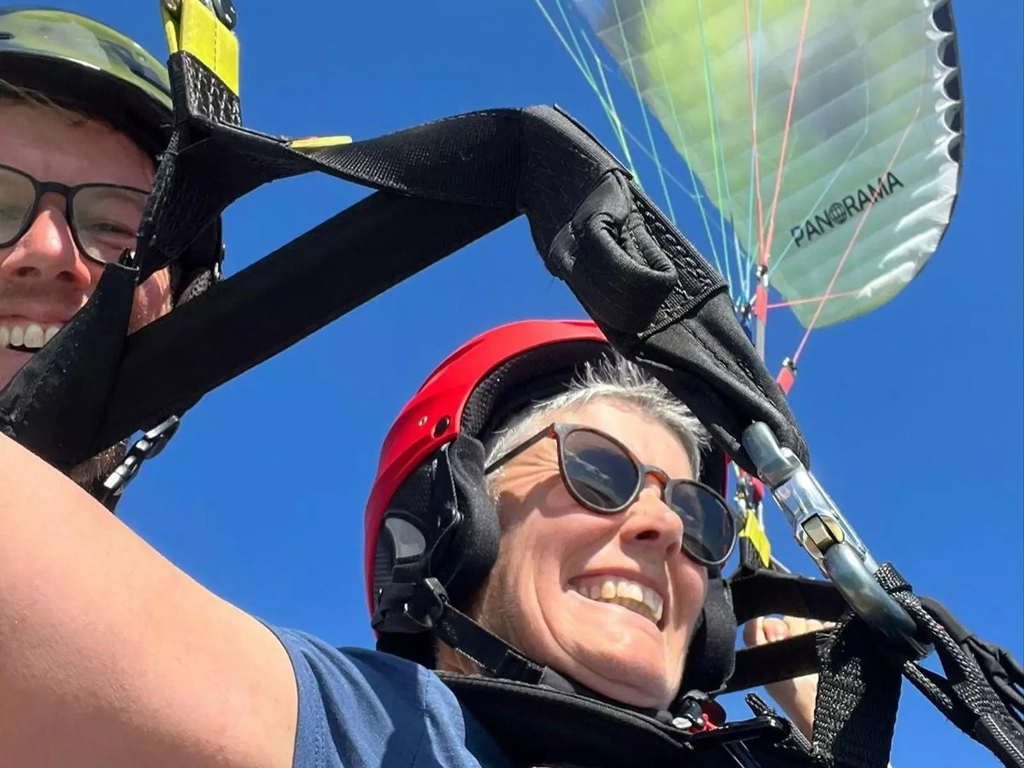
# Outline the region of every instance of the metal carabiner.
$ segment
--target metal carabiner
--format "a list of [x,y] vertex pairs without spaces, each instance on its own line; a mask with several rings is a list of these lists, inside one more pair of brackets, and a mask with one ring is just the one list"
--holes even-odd
[[917,627],[912,617],[874,578],[879,566],[835,503],[792,451],[781,447],[769,427],[758,421],[746,429],[742,437],[743,445],[788,521],[798,543],[814,560],[822,572],[837,588],[857,614],[869,624],[906,649],[917,659],[927,655],[929,648],[916,639]]
[[105,504],[119,497],[127,486],[137,475],[143,462],[159,455],[180,427],[180,419],[176,416],[172,415],[155,427],[146,432],[129,450],[124,459],[103,482],[103,495],[99,500]]

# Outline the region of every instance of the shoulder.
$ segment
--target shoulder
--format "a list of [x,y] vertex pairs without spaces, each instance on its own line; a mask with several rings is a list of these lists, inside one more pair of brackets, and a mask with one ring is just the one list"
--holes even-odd
[[309,682],[315,685],[307,693],[312,694],[318,692],[325,697],[343,702],[354,698],[364,705],[373,699],[379,699],[388,704],[423,710],[421,689],[432,678],[438,679],[422,666],[394,656],[360,648],[336,648],[318,638],[301,631],[271,627],[288,652],[300,682]]
[[361,649],[337,649],[317,638],[300,631],[270,627],[289,653],[297,680],[299,707],[294,766],[328,768],[353,765],[373,765],[372,756],[387,752],[394,765],[412,765],[418,745],[423,740],[425,703],[423,691],[427,670],[403,659]]
[[431,671],[415,663],[384,653],[358,648],[335,648],[315,637],[299,631],[270,627],[287,650],[295,670],[299,701],[298,726],[294,764],[296,768],[337,768],[356,765],[432,766],[505,766],[496,746],[480,725],[463,709],[449,688]]

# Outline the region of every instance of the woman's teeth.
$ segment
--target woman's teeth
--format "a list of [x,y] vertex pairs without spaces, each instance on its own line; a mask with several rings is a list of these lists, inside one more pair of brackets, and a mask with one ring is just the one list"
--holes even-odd
[[574,586],[575,591],[592,600],[620,605],[633,611],[657,624],[661,621],[663,613],[663,598],[656,591],[626,579],[604,579],[603,581]]
[[39,349],[51,340],[61,329],[62,325],[49,325],[44,328],[41,324],[33,323],[25,324],[0,324],[0,348],[10,347],[31,350]]

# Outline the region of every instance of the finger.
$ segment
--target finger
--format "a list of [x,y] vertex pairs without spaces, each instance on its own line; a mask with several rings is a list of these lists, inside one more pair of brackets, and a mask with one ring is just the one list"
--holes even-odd
[[836,622],[825,622],[815,619],[811,619],[793,616],[785,616],[783,618],[789,637],[794,637],[800,635],[834,628]]
[[763,631],[767,642],[775,642],[784,640],[791,636],[789,627],[785,619],[772,617],[765,617],[763,624]]
[[793,619],[793,623],[789,625],[792,635],[821,631],[826,630],[830,630],[835,627],[835,622],[827,622],[814,619],[797,619],[794,617],[786,617],[789,619]]
[[763,625],[764,617],[758,617],[749,621],[744,625],[743,632],[744,643],[747,647],[764,645],[767,641]]
[[789,637],[793,637],[804,634],[815,630],[815,620],[792,616],[783,616],[783,622],[785,623],[787,632]]

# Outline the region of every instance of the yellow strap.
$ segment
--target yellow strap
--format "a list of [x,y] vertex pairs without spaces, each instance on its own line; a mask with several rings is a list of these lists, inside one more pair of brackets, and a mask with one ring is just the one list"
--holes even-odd
[[[195,57],[216,74],[221,81],[237,96],[239,92],[239,45],[236,37],[201,0],[176,0],[172,2],[161,0],[161,11],[169,49],[172,54],[182,51],[187,52]],[[176,10],[169,10],[168,5],[176,6]]]
[[767,535],[756,514],[753,510],[747,510],[745,525],[739,536],[748,539],[758,553],[764,567],[768,567],[770,563],[771,546]]
[[351,136],[330,136],[328,137],[310,137],[298,139],[294,139],[288,142],[288,146],[292,149],[296,151],[308,154],[320,149],[344,144],[348,144],[352,142]]

